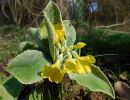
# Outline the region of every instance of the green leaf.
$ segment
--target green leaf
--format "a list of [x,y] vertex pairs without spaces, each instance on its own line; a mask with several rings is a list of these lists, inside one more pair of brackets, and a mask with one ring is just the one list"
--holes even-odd
[[38,45],[28,41],[26,42],[21,42],[19,46],[20,53],[21,52],[22,52],[29,49],[38,49]]
[[31,27],[26,30],[33,35],[40,29],[37,28]]
[[5,80],[3,84],[0,85],[0,100],[17,100],[17,98],[20,93],[22,89],[22,84],[21,84],[12,76],[9,77]]
[[65,28],[67,41],[67,46],[73,45],[76,39],[76,32],[73,26],[70,22],[69,20],[64,20],[63,23]]
[[44,57],[42,53],[42,52],[34,50],[28,50],[26,51],[25,51],[19,55],[17,56],[8,64],[7,71],[13,75],[14,75],[17,80],[24,84],[31,84],[39,81],[42,80],[42,79],[39,74],[39,73],[42,69],[44,65],[49,63]]
[[45,21],[47,17],[49,22],[50,20],[50,24],[54,25],[54,24],[58,23],[62,23],[62,19],[60,10],[59,9],[55,3],[51,0],[50,0],[47,6],[43,12],[45,17],[44,21],[43,19],[41,26],[40,24],[39,34],[40,32],[40,38],[43,39],[43,38],[46,39],[48,38],[48,33],[49,35],[48,31],[47,26]]
[[60,11],[56,4],[51,0],[50,0],[47,6],[43,12],[44,14],[44,19],[39,30],[41,38],[44,38],[48,36],[49,43],[50,53],[54,62],[56,59],[56,54],[55,56],[56,52],[54,42],[54,34],[55,36],[54,31],[54,26],[53,25],[58,23],[62,23],[62,19]]
[[93,65],[92,68],[92,72],[90,73],[85,74],[81,74],[73,73],[69,74],[70,78],[77,81],[78,84],[86,87],[91,91],[97,91],[102,92],[107,94],[113,98],[115,98],[115,94],[113,89],[109,81],[105,75],[103,73],[97,66]]
[[52,24],[61,23],[62,23],[62,19],[60,11],[56,4],[51,0],[50,0],[47,6],[44,11],[44,14],[46,14],[46,16],[50,21]]
[[40,44],[41,40],[39,30],[39,28],[35,28],[31,27],[27,29],[29,30],[28,31],[32,36],[32,37],[35,41],[34,42],[38,44],[39,47],[39,43],[41,47],[41,42]]
[[47,28],[45,22],[45,20],[43,20],[40,26],[39,32],[40,34],[40,38],[43,39],[48,39],[48,33]]
[[[52,59],[51,55],[50,55],[50,50],[49,50],[49,42],[48,42],[48,39],[43,38],[43,39],[40,37],[40,34],[38,30],[38,28],[30,28],[28,30],[30,33],[34,33],[32,35],[35,41],[36,44],[33,44],[31,43],[31,45],[33,45],[33,47],[30,48],[30,45],[29,45],[29,47],[25,45],[27,43],[20,44],[21,46],[20,47],[21,49],[20,49],[21,52],[22,48],[25,48],[23,49],[24,52],[25,50],[33,48],[32,49],[43,51],[46,57],[50,59]],[[38,45],[38,48],[37,48]],[[30,44],[30,43],[29,43]],[[23,45],[23,46],[22,46]]]
[[30,93],[29,100],[43,100],[43,95],[42,91],[35,89],[31,94]]
[[51,23],[47,17],[46,16],[45,14],[45,22],[47,27],[48,35],[49,45],[50,53],[54,62],[56,60],[56,56],[55,53],[56,55],[55,51],[56,53],[54,42],[54,32],[53,27]]

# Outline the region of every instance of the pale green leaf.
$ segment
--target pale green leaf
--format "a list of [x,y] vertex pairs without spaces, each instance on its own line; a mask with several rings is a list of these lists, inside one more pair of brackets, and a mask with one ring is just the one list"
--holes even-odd
[[50,0],[47,6],[43,12],[44,14],[44,19],[42,25],[43,26],[41,26],[39,31],[41,35],[41,38],[45,37],[43,36],[48,36],[49,43],[50,53],[52,57],[53,61],[57,60],[56,59],[56,54],[55,56],[56,52],[54,42],[54,36],[55,38],[54,34],[55,36],[54,31],[54,24],[61,23],[62,23],[62,20],[60,11],[56,4],[51,0]]
[[45,16],[45,21],[47,28],[48,33],[49,47],[51,56],[54,62],[56,58],[56,54],[55,56],[56,52],[55,54],[56,50],[55,52],[54,38],[54,32],[53,27],[51,23],[47,17],[46,18],[46,14],[44,14]]
[[64,20],[63,22],[65,29],[66,33],[67,45],[68,46],[73,45],[76,39],[76,32],[73,26],[70,22],[69,20]]
[[56,4],[51,0],[50,0],[47,6],[44,11],[44,14],[46,14],[46,16],[50,21],[52,24],[61,23],[62,21],[62,19],[60,11]]
[[39,32],[40,34],[40,38],[43,39],[48,39],[48,33],[47,28],[45,22],[45,20],[43,20],[40,26]]
[[24,84],[31,84],[39,81],[42,80],[42,79],[39,74],[42,69],[44,65],[49,63],[44,57],[42,53],[42,52],[34,50],[29,50],[25,51],[19,55],[17,56],[8,64],[7,71],[13,75],[14,75],[17,80]]
[[51,59],[51,57],[49,47],[49,43],[48,39],[43,39],[45,38],[41,39],[40,36],[40,32],[39,34],[38,29],[34,28],[30,28],[27,30],[30,30],[30,33],[34,33],[32,35],[34,39],[36,44],[29,42],[28,44],[28,41],[26,45],[26,42],[22,42],[22,45],[21,43],[19,47],[20,51],[24,51],[28,49],[38,50],[43,51],[46,57],[50,59]]
[[107,94],[113,98],[115,98],[115,94],[113,89],[108,79],[107,78],[99,68],[94,65],[92,67],[92,73],[83,74],[73,73],[69,74],[70,78],[74,80],[76,80],[76,82],[80,85],[87,87],[90,91],[97,91],[102,92]]
[[38,28],[31,27],[26,30],[33,35],[40,29]]
[[29,49],[38,49],[38,45],[28,41],[24,42],[21,42],[19,46],[19,51],[22,52]]

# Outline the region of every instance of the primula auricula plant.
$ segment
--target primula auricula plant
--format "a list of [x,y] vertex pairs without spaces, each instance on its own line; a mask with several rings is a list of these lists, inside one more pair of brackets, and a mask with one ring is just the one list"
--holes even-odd
[[[115,96],[113,89],[110,83],[107,78],[99,68],[93,64],[97,61],[96,60],[92,55],[80,56],[80,54],[78,51],[86,45],[85,43],[81,42],[74,44],[76,37],[76,33],[74,28],[70,22],[69,20],[62,20],[61,14],[59,9],[56,4],[52,1],[50,0],[47,6],[43,11],[44,17],[43,21],[38,29],[32,29],[36,31],[34,32],[33,32],[36,38],[38,36],[37,40],[40,41],[36,44],[35,44],[31,42],[25,42],[21,43],[20,48],[23,52],[17,56],[8,64],[7,71],[11,74],[11,78],[6,79],[5,81],[1,83],[0,90],[0,97],[4,99],[1,100],[7,100],[7,96],[11,100],[13,100],[17,98],[21,90],[21,84],[36,84],[36,88],[40,83],[42,83],[46,82],[43,80],[49,80],[50,83],[61,84],[64,78],[65,74],[68,74],[71,80],[75,80],[78,84],[87,88],[91,91],[97,91],[102,92],[114,98]],[[13,95],[12,95],[5,86],[6,85],[9,87],[12,92],[17,91],[17,94]],[[14,89],[10,86],[11,82],[14,82]],[[35,93],[29,96],[29,97],[30,99],[32,95],[34,96]],[[1,94],[1,91],[5,91],[3,92]],[[33,100],[35,99],[31,99],[29,100]],[[37,100],[41,100],[43,99],[39,99]]]

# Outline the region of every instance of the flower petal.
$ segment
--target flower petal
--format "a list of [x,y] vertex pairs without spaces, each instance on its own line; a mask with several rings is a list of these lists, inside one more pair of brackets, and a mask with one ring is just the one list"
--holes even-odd
[[64,76],[65,72],[64,71],[60,69],[60,63],[58,59],[57,62],[55,64],[49,65],[44,66],[42,71],[41,72],[41,76],[44,78],[48,78],[50,82],[54,82],[58,84],[59,82],[60,84]]
[[50,82],[54,82],[58,84],[59,82],[60,84],[65,73],[63,73],[65,72],[61,70],[57,67],[44,66],[43,71],[42,69],[41,76],[44,78],[48,78]]
[[82,60],[86,61],[86,63],[92,64],[96,62],[96,60],[92,55],[89,55],[85,56],[79,57],[80,60]]
[[77,71],[76,67],[77,65],[74,59],[67,59],[64,65],[64,68],[65,72],[69,73],[70,72],[77,72],[76,69]]
[[85,45],[86,47],[86,43],[82,42],[79,42],[72,47],[74,48],[78,48],[79,49],[84,47]]
[[79,60],[78,59],[77,64],[78,73],[87,73],[91,72],[91,66],[86,63],[86,61],[83,61]]
[[55,43],[57,44],[59,42],[64,40],[65,31],[64,30],[64,25],[63,27],[62,23],[57,23],[59,24],[54,24],[54,30],[55,34],[54,32],[55,36]]
[[87,62],[83,60],[83,61],[78,59],[77,62],[73,59],[69,59],[65,62],[64,67],[65,72],[70,73],[86,73],[91,72],[91,66],[90,65],[86,63]]

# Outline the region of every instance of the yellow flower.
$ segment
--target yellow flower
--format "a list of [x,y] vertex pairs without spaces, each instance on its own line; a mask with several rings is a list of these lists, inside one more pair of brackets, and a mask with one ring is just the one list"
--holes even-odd
[[65,32],[64,29],[64,25],[63,27],[62,23],[57,23],[59,24],[54,24],[54,28],[55,40],[56,45],[58,42],[65,40],[64,39]]
[[42,73],[41,71],[41,76],[44,78],[48,78],[50,82],[54,82],[58,84],[61,83],[62,80],[65,73],[64,71],[60,69],[60,63],[58,60],[55,64],[49,65],[45,65],[43,68]]
[[78,68],[77,70],[77,64],[74,59],[71,58],[67,59],[67,60],[64,65],[64,68],[65,72],[69,73],[70,72],[77,72]]
[[96,61],[96,60],[92,55],[89,55],[85,56],[79,57],[80,60],[86,61],[86,63],[91,64],[95,63]]
[[68,73],[72,73],[70,72],[77,73],[87,73],[91,72],[91,64],[95,63],[95,58],[93,56],[89,55],[90,56],[79,57],[76,59],[69,58],[65,63],[64,66],[64,70]]
[[72,47],[74,48],[78,48],[79,49],[84,47],[85,46],[87,45],[83,42],[79,42]]

